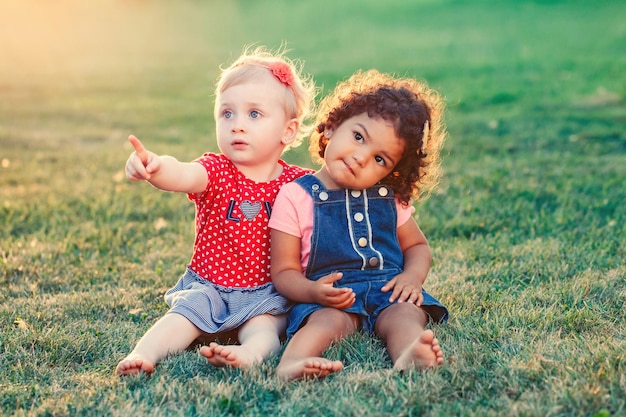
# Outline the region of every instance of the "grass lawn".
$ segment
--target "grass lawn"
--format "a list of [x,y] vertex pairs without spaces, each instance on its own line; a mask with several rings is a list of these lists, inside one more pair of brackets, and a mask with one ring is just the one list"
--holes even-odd
[[[10,0],[0,3],[0,414],[10,416],[192,416],[196,415],[349,416],[626,416],[626,252],[626,4],[622,1],[558,1],[421,0],[292,2],[279,0],[213,2],[116,0],[32,2]],[[447,357],[445,365],[435,370],[394,373],[381,341],[360,334],[330,348],[327,356],[344,361],[347,369],[322,381],[286,383],[274,378],[278,356],[250,371],[211,368],[194,348],[162,362],[152,376],[117,378],[112,371],[154,321],[167,311],[162,294],[177,281],[192,253],[194,208],[185,196],[160,192],[145,184],[129,183],[122,170],[131,149],[126,137],[134,133],[152,150],[190,160],[216,148],[212,116],[213,88],[219,65],[230,62],[250,42],[275,47],[286,41],[293,57],[301,58],[323,92],[359,68],[373,68],[424,79],[446,97],[449,138],[444,150],[444,180],[429,199],[416,204],[418,221],[431,243],[435,260],[425,288],[450,308],[451,320],[433,328]],[[312,167],[305,145],[284,155],[288,162]]]

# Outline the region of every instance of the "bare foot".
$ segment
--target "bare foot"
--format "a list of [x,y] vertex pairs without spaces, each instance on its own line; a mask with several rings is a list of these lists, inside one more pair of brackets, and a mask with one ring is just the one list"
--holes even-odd
[[240,345],[221,345],[215,342],[211,342],[208,346],[202,346],[199,351],[201,355],[207,358],[208,362],[217,367],[223,367],[227,366],[234,367],[249,367],[261,363],[263,358],[257,354]]
[[332,373],[339,371],[344,367],[341,361],[331,361],[325,358],[319,357],[312,357],[314,358],[297,359],[282,361],[279,364],[276,371],[279,378],[286,380],[308,379],[325,377]]
[[154,369],[154,364],[139,354],[135,353],[128,354],[128,356],[118,363],[115,372],[117,375],[122,376],[138,374],[141,372],[148,374],[152,373]]
[[398,358],[394,365],[394,369],[399,370],[405,370],[411,368],[427,369],[442,365],[444,361],[443,358],[443,353],[439,345],[438,339],[435,338],[433,331],[429,329],[424,331]]

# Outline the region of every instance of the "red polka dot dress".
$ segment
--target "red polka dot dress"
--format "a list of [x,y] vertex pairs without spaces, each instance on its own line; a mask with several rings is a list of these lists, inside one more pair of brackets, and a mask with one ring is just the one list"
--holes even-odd
[[180,279],[176,286],[166,293],[165,298],[171,308],[170,312],[182,314],[203,331],[210,333],[236,328],[252,317],[262,314],[281,314],[289,310],[287,300],[275,291],[270,279],[270,244],[268,223],[276,196],[281,186],[311,171],[278,161],[284,167],[281,175],[272,181],[261,183],[250,180],[239,171],[226,156],[208,153],[196,160],[206,168],[209,185],[203,193],[189,194],[189,199],[196,204],[196,233],[193,256],[186,272]]

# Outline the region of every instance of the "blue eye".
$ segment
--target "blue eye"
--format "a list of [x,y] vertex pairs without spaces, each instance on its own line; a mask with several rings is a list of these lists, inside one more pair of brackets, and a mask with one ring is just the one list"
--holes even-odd
[[260,113],[258,111],[254,110],[250,112],[250,116],[252,119],[256,119],[256,118],[260,117]]
[[229,110],[225,110],[222,114],[225,119],[229,119],[233,117],[233,112]]

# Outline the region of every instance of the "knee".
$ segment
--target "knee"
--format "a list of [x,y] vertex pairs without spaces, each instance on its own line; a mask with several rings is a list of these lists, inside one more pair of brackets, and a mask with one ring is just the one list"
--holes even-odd
[[404,303],[395,303],[384,309],[379,315],[379,317],[389,316],[398,317],[409,317],[412,319],[422,319],[427,318],[427,315],[423,308],[411,303],[406,302]]
[[384,309],[379,315],[374,326],[374,331],[380,335],[385,333],[387,329],[408,324],[416,324],[423,327],[428,323],[428,316],[425,310],[422,308],[410,303],[396,303]]
[[335,335],[340,334],[344,336],[352,333],[357,329],[358,323],[356,316],[334,308],[323,308],[325,309],[318,310],[311,314],[307,324],[318,327],[322,330]]

